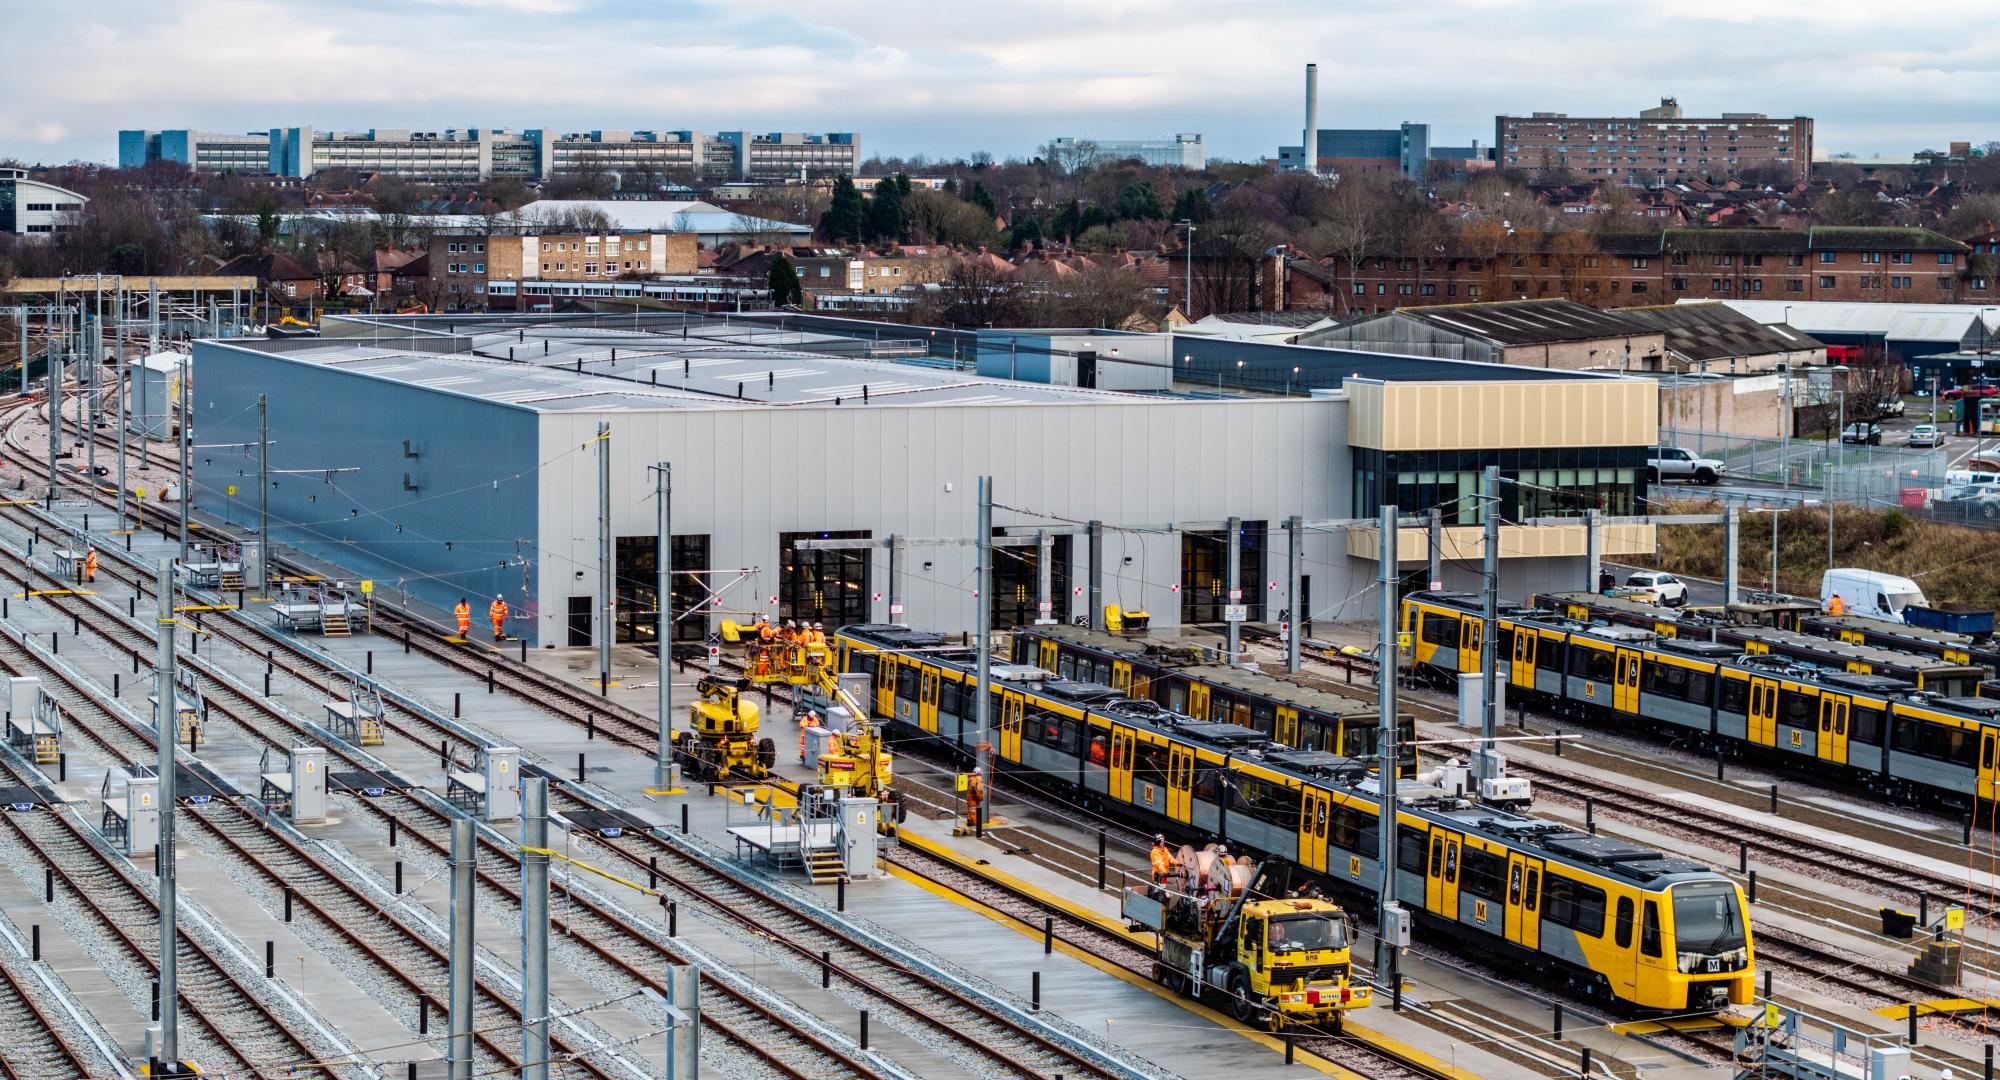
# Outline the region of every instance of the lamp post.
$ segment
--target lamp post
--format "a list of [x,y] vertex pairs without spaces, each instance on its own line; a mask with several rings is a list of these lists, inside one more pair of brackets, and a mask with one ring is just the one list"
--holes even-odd
[[1192,238],[1197,228],[1189,218],[1176,223],[1186,230],[1186,246],[1184,252],[1185,273],[1184,296],[1184,313],[1191,324],[1194,320],[1192,294]]

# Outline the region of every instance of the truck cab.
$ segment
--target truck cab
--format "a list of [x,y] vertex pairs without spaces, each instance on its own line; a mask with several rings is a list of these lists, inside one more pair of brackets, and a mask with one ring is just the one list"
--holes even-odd
[[1248,991],[1247,997],[1262,1001],[1270,1011],[1268,1022],[1274,1030],[1288,1024],[1313,1024],[1329,1017],[1337,1021],[1341,1011],[1369,1004],[1370,988],[1350,986],[1350,942],[1345,916],[1339,907],[1322,899],[1263,900],[1245,905],[1237,943],[1237,966]]

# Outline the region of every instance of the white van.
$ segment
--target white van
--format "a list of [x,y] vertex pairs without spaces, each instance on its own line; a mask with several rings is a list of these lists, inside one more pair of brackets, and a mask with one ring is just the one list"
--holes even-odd
[[1845,614],[1879,619],[1899,623],[1903,621],[1902,609],[1908,605],[1929,606],[1927,599],[1919,586],[1909,578],[1869,570],[1846,568],[1825,571],[1822,581],[1822,605],[1836,595],[1841,597]]

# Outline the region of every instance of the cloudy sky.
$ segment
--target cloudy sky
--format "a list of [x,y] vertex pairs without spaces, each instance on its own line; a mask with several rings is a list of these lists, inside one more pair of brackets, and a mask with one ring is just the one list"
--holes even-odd
[[0,83],[0,155],[35,162],[115,159],[117,129],[183,127],[234,132],[305,123],[325,129],[466,127],[857,131],[867,153],[1023,156],[1054,135],[1133,136],[1202,131],[1214,156],[1252,160],[1300,137],[1303,64],[1320,63],[1322,127],[1378,127],[1428,120],[1436,143],[1490,142],[1497,112],[1629,113],[1672,94],[1695,116],[1739,110],[1815,117],[1820,150],[1902,155],[1957,139],[2000,139],[2000,5],[1988,0],[1931,0],[1908,7],[1871,0],[1684,0],[1668,5],[1556,0],[1204,0],[929,0],[925,2],[710,0],[97,0],[36,6],[33,49],[10,49]]

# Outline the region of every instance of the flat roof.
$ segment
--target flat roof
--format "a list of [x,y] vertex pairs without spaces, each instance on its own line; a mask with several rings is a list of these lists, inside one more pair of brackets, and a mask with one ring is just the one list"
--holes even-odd
[[726,339],[706,338],[696,329],[622,328],[606,325],[549,325],[526,319],[458,318],[455,333],[412,333],[406,328],[386,327],[383,337],[347,336],[275,340],[243,339],[202,343],[546,412],[843,406],[1138,403],[1173,399],[982,378],[962,371],[809,351],[815,342],[850,343],[847,339],[764,326],[729,325]]

